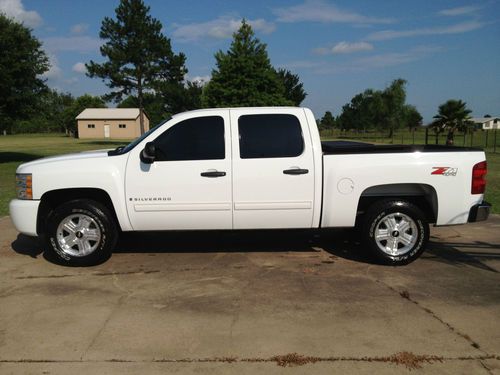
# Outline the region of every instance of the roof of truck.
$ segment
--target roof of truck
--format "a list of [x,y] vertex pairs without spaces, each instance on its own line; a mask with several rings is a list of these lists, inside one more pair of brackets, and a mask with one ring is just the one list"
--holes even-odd
[[281,109],[307,109],[306,107],[284,106],[265,106],[261,107],[235,107],[213,108],[199,109],[187,111],[175,114],[171,117],[175,118],[177,116],[187,113],[191,113],[206,112],[216,110],[265,110],[274,109],[272,110]]

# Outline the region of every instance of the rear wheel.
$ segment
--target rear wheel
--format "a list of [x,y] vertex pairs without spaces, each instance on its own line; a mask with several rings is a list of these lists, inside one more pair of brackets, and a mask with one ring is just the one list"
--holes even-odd
[[93,265],[101,263],[109,258],[116,243],[117,237],[117,226],[111,213],[103,204],[91,200],[82,199],[70,201],[59,206],[49,215],[46,229],[47,251],[54,256],[56,261],[63,264],[80,266],[87,265]]
[[383,200],[372,205],[367,211],[362,220],[361,229],[365,245],[378,259],[387,264],[396,265],[402,265],[410,263],[419,257],[425,249],[429,236],[429,226],[424,213],[416,205],[404,200]]

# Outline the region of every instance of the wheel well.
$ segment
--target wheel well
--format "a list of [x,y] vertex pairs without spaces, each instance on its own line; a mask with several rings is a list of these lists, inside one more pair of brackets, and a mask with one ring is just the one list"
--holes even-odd
[[359,216],[364,214],[367,208],[377,201],[384,199],[401,199],[411,202],[422,210],[426,216],[429,223],[435,223],[437,219],[438,207],[437,195],[435,190],[432,186],[425,184],[388,184],[386,185],[379,185],[368,188],[362,193],[358,203],[357,214]]
[[88,199],[96,201],[104,205],[112,212],[115,221],[119,226],[119,224],[113,204],[110,197],[107,192],[101,189],[93,188],[73,188],[69,189],[62,189],[54,190],[44,193],[41,198],[41,202],[39,206],[37,217],[37,233],[39,234],[43,233],[44,225],[49,214],[58,206],[66,202],[77,199]]

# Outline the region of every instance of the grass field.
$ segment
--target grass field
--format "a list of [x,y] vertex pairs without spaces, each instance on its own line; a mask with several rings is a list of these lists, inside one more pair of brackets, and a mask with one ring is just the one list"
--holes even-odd
[[98,140],[80,140],[57,134],[31,135],[18,135],[0,136],[0,217],[8,215],[8,204],[11,199],[15,197],[15,170],[21,163],[48,156],[92,150],[110,148],[114,148],[119,145],[128,143],[128,141],[118,141],[114,140],[110,141]]
[[[8,215],[8,203],[15,195],[14,179],[17,166],[24,162],[47,156],[91,150],[113,148],[129,142],[128,141],[112,140],[108,141],[102,140],[79,140],[56,134],[47,135],[22,135],[0,136],[0,217]],[[486,199],[493,204],[493,212],[500,213],[500,135],[498,136],[499,148],[496,153],[487,152],[488,166],[488,181]],[[410,133],[404,132],[395,134],[394,143],[412,143],[413,139]],[[355,139],[369,142],[388,143],[386,138],[366,136],[362,138],[356,137]],[[473,140],[473,146],[485,146],[478,143],[486,140],[478,135]],[[415,134],[415,143],[423,143],[423,131]],[[323,134],[323,139],[330,139],[338,134]],[[461,145],[462,139],[457,138],[456,144]],[[490,138],[488,146],[492,145]],[[345,139],[349,135],[344,135]],[[443,140],[439,139],[441,144]]]

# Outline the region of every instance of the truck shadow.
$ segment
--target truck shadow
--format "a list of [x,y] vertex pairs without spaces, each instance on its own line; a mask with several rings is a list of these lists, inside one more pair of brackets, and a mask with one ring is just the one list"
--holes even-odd
[[[371,264],[381,264],[366,252],[355,231],[351,230],[333,230],[311,233],[311,232],[287,230],[279,231],[203,231],[181,232],[157,232],[123,233],[120,238],[113,253],[206,253],[221,252],[225,253],[248,252],[316,252],[324,250],[333,256],[352,261]],[[427,261],[443,263],[460,267],[468,266],[496,273],[499,272],[483,262],[490,260],[500,260],[500,244],[495,244],[477,241],[472,243],[452,242],[435,242],[431,241],[426,252],[421,257]],[[11,246],[14,251],[20,254],[36,258],[43,253],[43,247],[38,239],[20,234]],[[51,258],[44,255],[47,260],[53,262]]]

